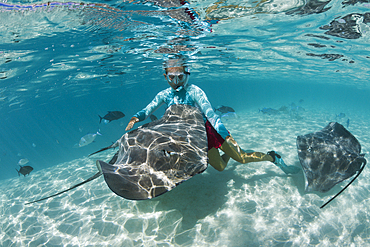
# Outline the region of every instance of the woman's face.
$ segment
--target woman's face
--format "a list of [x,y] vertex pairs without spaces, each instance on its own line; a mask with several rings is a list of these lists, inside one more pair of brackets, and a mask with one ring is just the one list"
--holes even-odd
[[166,68],[166,72],[164,75],[167,81],[171,87],[175,90],[176,90],[185,84],[186,84],[188,75],[189,74],[185,72],[185,68],[182,66],[180,67],[172,67]]

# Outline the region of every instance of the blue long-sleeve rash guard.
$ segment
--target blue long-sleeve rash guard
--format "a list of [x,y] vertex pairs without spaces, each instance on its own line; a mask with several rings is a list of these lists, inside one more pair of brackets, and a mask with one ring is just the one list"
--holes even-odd
[[221,121],[220,117],[214,111],[203,90],[197,86],[190,84],[178,91],[176,91],[170,87],[158,93],[152,101],[142,110],[136,113],[133,117],[137,117],[140,122],[144,120],[149,116],[162,105],[166,103],[167,107],[176,104],[184,104],[194,106],[199,108],[207,119],[218,133],[220,134],[223,139],[230,135],[228,131],[225,127]]

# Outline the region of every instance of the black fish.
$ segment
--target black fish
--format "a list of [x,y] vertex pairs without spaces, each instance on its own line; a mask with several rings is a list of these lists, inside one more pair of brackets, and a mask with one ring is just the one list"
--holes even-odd
[[158,119],[155,115],[151,114],[150,117],[151,121],[153,121],[158,120]]
[[29,174],[30,174],[30,173],[33,169],[33,167],[29,166],[21,166],[20,164],[20,168],[18,171],[16,168],[16,172],[17,170],[19,177],[21,173],[23,175],[25,176]]
[[119,111],[108,111],[108,113],[103,117],[102,118],[99,114],[98,116],[100,117],[100,124],[103,119],[104,119],[108,121],[109,122],[114,121],[112,120],[117,120],[124,117],[125,115],[125,114]]
[[218,112],[225,113],[234,112],[236,111],[232,108],[227,106],[222,106],[224,105],[220,106],[219,107],[214,109],[216,111],[220,111]]

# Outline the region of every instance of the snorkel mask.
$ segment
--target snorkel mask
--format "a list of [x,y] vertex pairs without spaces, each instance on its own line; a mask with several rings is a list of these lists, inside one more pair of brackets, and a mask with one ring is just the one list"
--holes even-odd
[[188,82],[190,73],[186,71],[182,72],[178,71],[174,72],[169,72],[166,74],[166,78],[171,87],[176,91],[179,91],[186,86],[187,82]]
[[188,70],[188,66],[186,64],[186,60],[184,57],[180,56],[173,59],[168,59],[168,60],[164,62],[164,67],[166,71],[166,73],[164,74],[167,81],[172,88],[174,90],[178,92],[179,91],[186,87],[187,83],[188,83],[189,77],[190,74]]

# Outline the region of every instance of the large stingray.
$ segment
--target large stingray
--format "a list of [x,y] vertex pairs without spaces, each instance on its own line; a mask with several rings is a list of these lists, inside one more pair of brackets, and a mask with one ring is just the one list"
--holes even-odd
[[106,182],[110,189],[118,195],[128,199],[140,200],[152,198],[162,194],[172,189],[182,182],[203,171],[207,168],[207,141],[203,118],[201,113],[198,108],[186,105],[172,105],[166,111],[162,118],[142,126],[135,130],[126,133],[118,140],[113,144],[94,153],[93,154],[112,148],[119,147],[118,151],[114,156],[109,163],[97,159],[98,173],[86,180],[66,190],[50,196],[29,203],[38,202],[63,193],[95,179],[103,174]]
[[366,160],[361,152],[361,146],[357,139],[347,130],[340,124],[336,122],[332,122],[320,131],[297,137],[297,146],[299,159],[305,175],[306,183],[306,191],[313,191],[326,192],[328,191],[337,184],[357,173],[353,180],[335,196],[325,204],[322,207],[326,205],[343,191],[356,179],[363,169],[366,163]]

